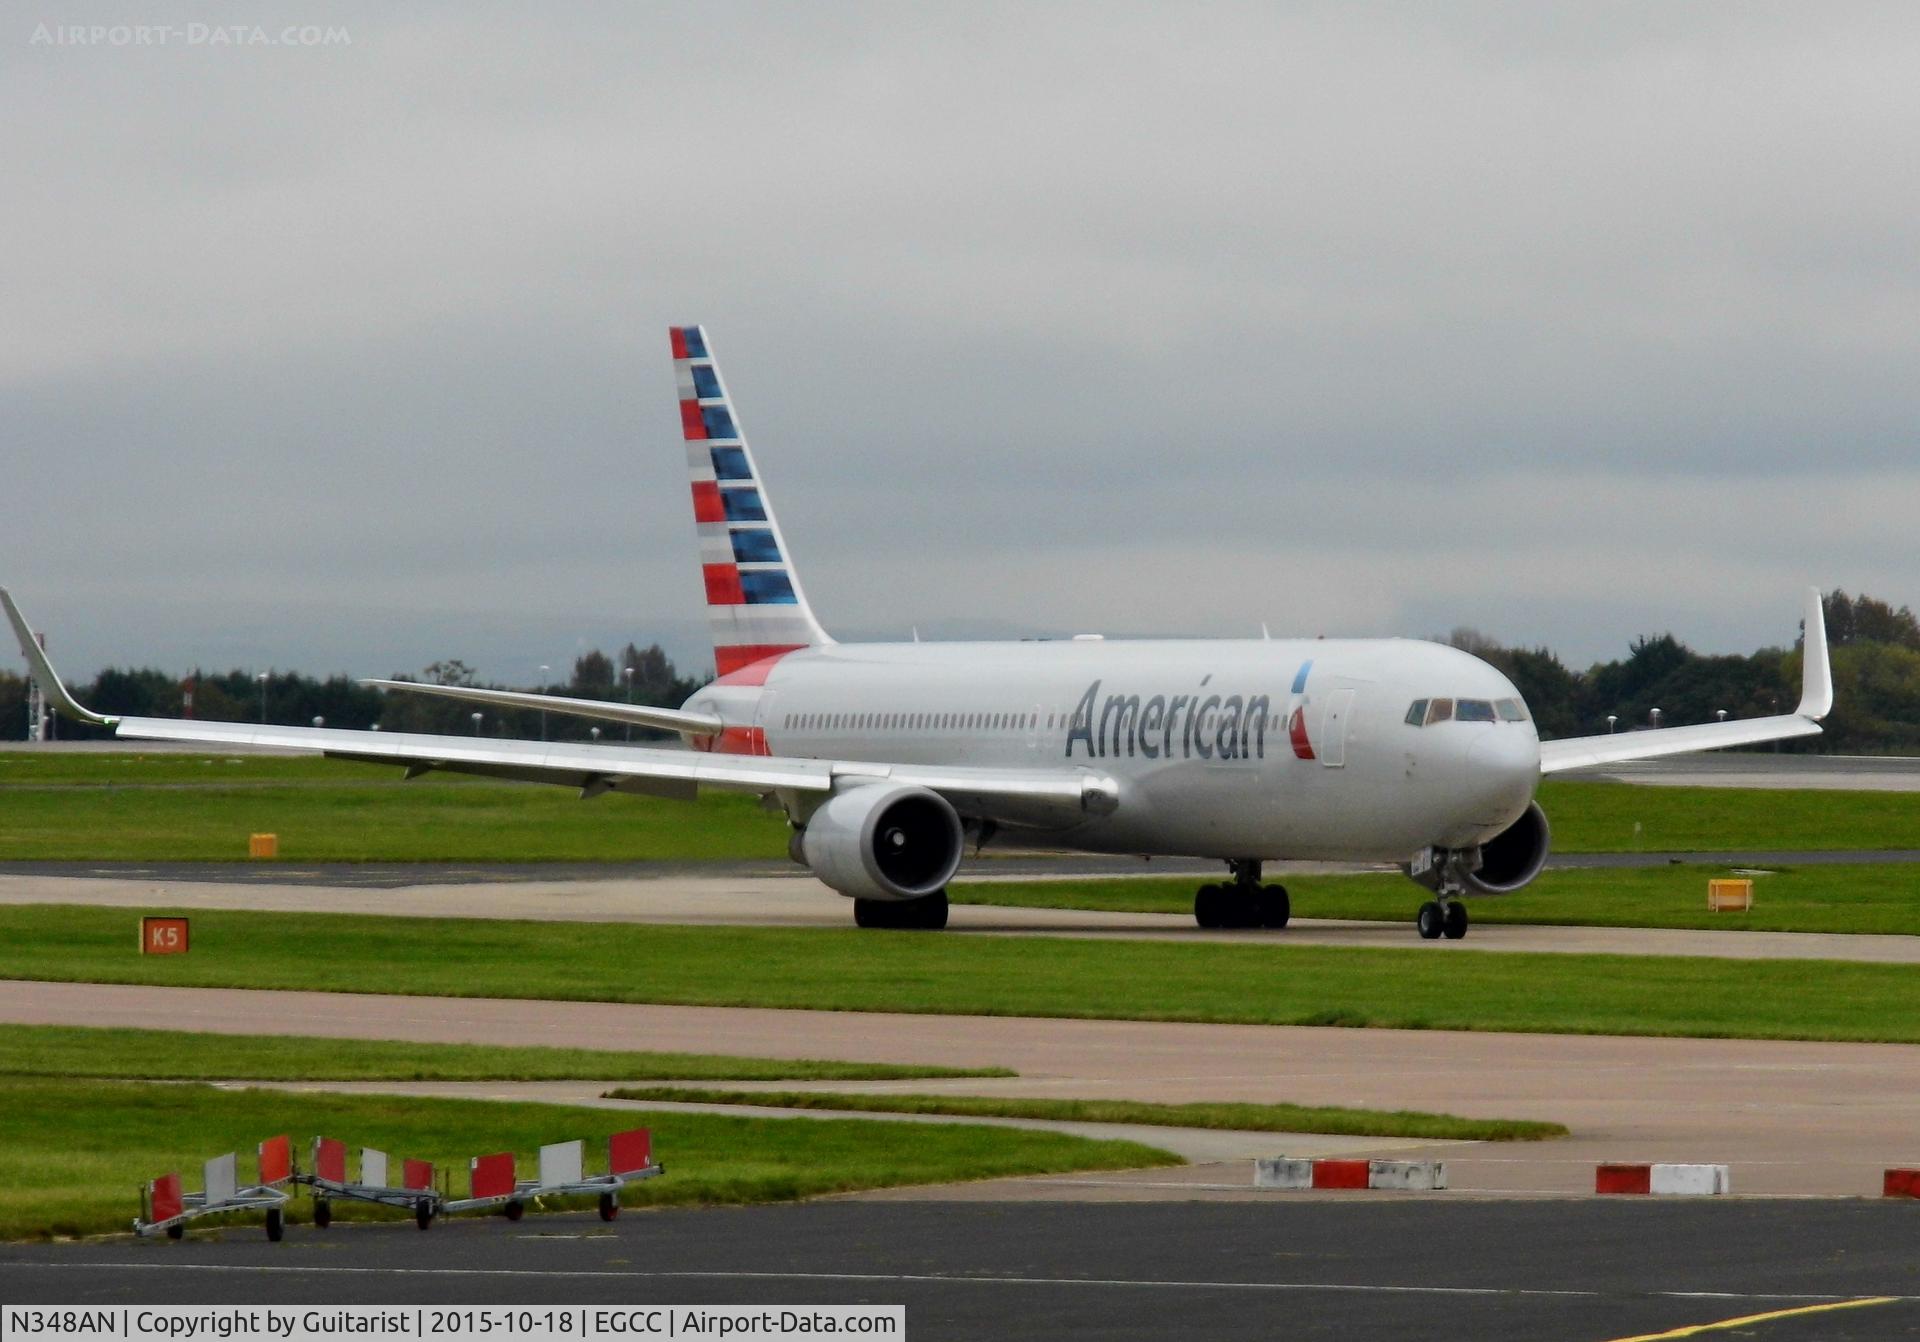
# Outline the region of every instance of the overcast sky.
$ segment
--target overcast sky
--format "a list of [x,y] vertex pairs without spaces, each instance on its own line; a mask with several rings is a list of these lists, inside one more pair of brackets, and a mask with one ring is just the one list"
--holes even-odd
[[[180,5],[83,6],[85,22],[174,26],[165,43],[66,34],[70,6],[12,6],[0,37],[0,570],[71,674],[113,663],[390,673],[454,655],[517,684],[593,645],[659,638],[685,665],[709,664],[665,326],[705,323],[822,622],[849,637],[1033,632],[1427,634],[1465,625],[1584,664],[1667,628],[1706,652],[1791,642],[1809,582],[1920,604],[1920,78],[1920,10],[1909,4],[1121,5],[604,5],[550,18],[533,7]],[[344,29],[314,46],[218,42],[192,24]]]

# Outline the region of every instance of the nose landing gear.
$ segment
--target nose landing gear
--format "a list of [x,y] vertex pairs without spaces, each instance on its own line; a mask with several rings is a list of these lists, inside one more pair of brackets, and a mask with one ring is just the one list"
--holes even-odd
[[1466,935],[1469,923],[1467,908],[1455,898],[1444,898],[1422,904],[1415,923],[1419,934],[1423,939],[1437,939],[1443,936],[1452,940],[1459,940]]
[[1261,883],[1261,862],[1255,858],[1230,861],[1233,879],[1230,883],[1205,885],[1195,894],[1194,915],[1197,925],[1206,929],[1284,928],[1291,918],[1290,898],[1283,885]]

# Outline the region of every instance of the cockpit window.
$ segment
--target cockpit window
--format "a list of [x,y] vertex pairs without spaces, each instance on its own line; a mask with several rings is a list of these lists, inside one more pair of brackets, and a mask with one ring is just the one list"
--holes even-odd
[[1528,716],[1523,702],[1518,699],[1509,698],[1498,701],[1495,706],[1501,719],[1510,722],[1517,722],[1526,721]]
[[1449,720],[1453,717],[1454,700],[1446,698],[1439,698],[1431,701],[1426,720],[1429,725]]
[[1463,699],[1458,701],[1456,711],[1457,719],[1461,721],[1486,722],[1490,723],[1497,721],[1493,705],[1490,701]]
[[1418,727],[1425,723],[1429,700],[1421,699],[1413,702],[1404,719],[1408,724]]

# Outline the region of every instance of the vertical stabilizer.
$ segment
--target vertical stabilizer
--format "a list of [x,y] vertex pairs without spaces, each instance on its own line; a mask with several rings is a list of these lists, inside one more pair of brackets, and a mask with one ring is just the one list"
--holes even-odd
[[703,329],[697,325],[669,328],[717,675],[725,677],[762,660],[801,648],[832,642],[814,618]]

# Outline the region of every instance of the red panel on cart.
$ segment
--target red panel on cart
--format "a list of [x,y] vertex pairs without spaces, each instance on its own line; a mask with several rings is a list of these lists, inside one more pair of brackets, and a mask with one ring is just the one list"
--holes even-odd
[[412,1191],[422,1191],[431,1190],[433,1183],[434,1168],[431,1162],[407,1158],[403,1163],[403,1188]]
[[152,1181],[149,1187],[151,1219],[155,1223],[172,1219],[181,1215],[184,1208],[180,1174],[170,1173]]
[[341,1140],[316,1137],[314,1141],[313,1158],[316,1177],[336,1183],[346,1183],[346,1148]]
[[272,1185],[287,1180],[292,1173],[290,1143],[289,1136],[282,1134],[260,1143],[257,1149],[260,1185]]
[[642,1128],[613,1134],[609,1139],[610,1172],[616,1174],[632,1173],[645,1169],[651,1165],[650,1142],[650,1129]]
[[508,1196],[515,1191],[514,1157],[510,1152],[472,1158],[470,1169],[470,1196],[476,1198]]

